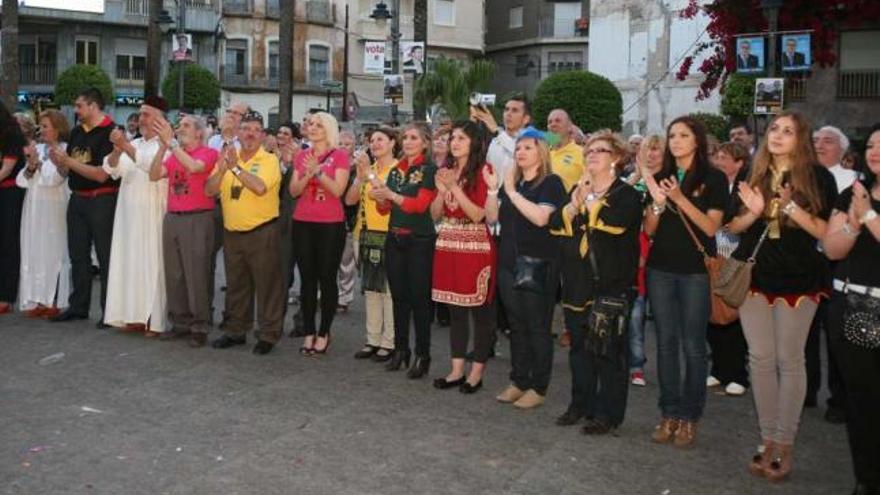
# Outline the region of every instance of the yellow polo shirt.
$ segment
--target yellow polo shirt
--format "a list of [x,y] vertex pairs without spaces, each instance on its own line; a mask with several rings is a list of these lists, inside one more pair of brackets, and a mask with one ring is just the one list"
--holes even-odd
[[[362,186],[361,195],[361,209],[359,212],[358,220],[354,228],[353,235],[358,236],[362,228],[365,218],[367,230],[386,232],[389,230],[390,216],[389,214],[382,215],[377,208],[377,202],[369,196],[372,186],[371,182],[367,180]],[[377,179],[382,182],[386,182],[388,176],[394,164],[377,173]],[[375,163],[371,166],[374,171],[379,167]]]
[[559,176],[562,180],[566,191],[569,193],[581,178],[583,173],[585,164],[583,154],[583,149],[572,140],[566,146],[556,149],[551,149],[550,153],[551,157],[551,168],[553,173]]
[[[239,165],[243,170],[259,177],[265,183],[267,190],[264,195],[258,196],[243,185],[241,181],[230,170],[225,173],[220,186],[220,197],[222,208],[224,228],[231,231],[249,231],[279,216],[279,206],[280,202],[279,189],[281,181],[280,165],[277,156],[267,152],[261,147],[250,160],[243,162],[239,159]],[[241,191],[238,199],[232,199],[232,193],[233,187],[240,187]]]

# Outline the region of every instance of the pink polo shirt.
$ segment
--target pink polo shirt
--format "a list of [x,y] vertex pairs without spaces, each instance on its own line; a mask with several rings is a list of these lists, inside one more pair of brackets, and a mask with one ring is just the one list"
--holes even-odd
[[187,153],[195,160],[201,161],[205,166],[204,171],[197,173],[191,173],[180,163],[176,157],[172,154],[165,160],[164,165],[167,173],[169,190],[168,199],[168,212],[182,212],[202,210],[210,210],[214,208],[214,199],[204,193],[205,185],[213,170],[219,155],[217,151],[206,146],[201,146]]
[[[297,201],[293,219],[299,221],[321,223],[335,223],[344,221],[344,212],[341,199],[333,196],[321,186],[317,178],[312,178],[307,185]],[[322,172],[330,178],[334,178],[338,170],[348,170],[350,166],[349,156],[343,149],[335,149],[318,156]],[[306,172],[306,159],[314,150],[307,149],[298,153],[294,161],[295,173],[301,178]]]

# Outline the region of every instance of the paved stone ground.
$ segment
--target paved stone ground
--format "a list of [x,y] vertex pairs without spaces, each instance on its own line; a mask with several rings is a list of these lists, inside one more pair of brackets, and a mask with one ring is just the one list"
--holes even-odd
[[[548,494],[828,494],[847,493],[853,482],[844,429],[821,421],[822,408],[805,411],[796,456],[796,469],[790,481],[777,487],[750,476],[745,467],[757,441],[757,424],[750,396],[732,398],[710,395],[697,446],[689,452],[652,444],[648,436],[658,416],[655,370],[649,362],[647,388],[631,388],[627,418],[618,436],[587,438],[574,427],[558,428],[552,421],[567,405],[569,381],[566,356],[558,346],[553,381],[546,405],[526,413],[494,402],[494,395],[507,384],[509,364],[506,338],[499,343],[502,356],[490,362],[484,390],[473,396],[433,389],[429,380],[411,381],[376,364],[355,361],[351,356],[362,344],[363,309],[359,298],[348,314],[339,316],[329,356],[307,359],[297,354],[299,342],[288,338],[268,356],[256,357],[246,347],[232,350],[189,349],[184,341],[160,342],[95,328],[93,321],[62,324],[30,321],[19,315],[0,317],[0,487],[0,492],[12,494],[340,494],[485,493]],[[447,372],[448,329],[434,328],[432,378]],[[66,356],[59,362],[41,366],[40,359],[62,351]],[[653,338],[649,336],[648,357],[654,354]]]

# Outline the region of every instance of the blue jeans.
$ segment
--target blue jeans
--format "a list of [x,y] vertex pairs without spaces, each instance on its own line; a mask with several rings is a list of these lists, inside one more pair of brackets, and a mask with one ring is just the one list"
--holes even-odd
[[639,295],[634,301],[630,317],[629,328],[629,356],[628,360],[630,372],[642,371],[647,360],[644,353],[645,331],[645,320],[647,301],[645,295]]
[[[648,268],[647,274],[647,294],[652,309],[657,335],[657,356],[658,376],[661,390],[659,404],[663,417],[696,422],[702,415],[706,398],[706,382],[708,367],[706,331],[710,310],[709,280],[707,274],[677,274]],[[681,354],[683,350],[684,356],[684,382],[681,373]]]

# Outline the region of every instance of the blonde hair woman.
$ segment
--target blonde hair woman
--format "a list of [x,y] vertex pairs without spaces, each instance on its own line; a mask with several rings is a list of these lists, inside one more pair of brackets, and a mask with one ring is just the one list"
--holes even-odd
[[[289,189],[292,196],[298,199],[293,216],[296,239],[294,247],[302,276],[302,311],[306,336],[300,351],[305,356],[325,354],[330,344],[330,331],[338,304],[337,272],[341,259],[346,235],[342,199],[346,189],[350,172],[349,154],[339,147],[339,127],[335,118],[328,113],[318,112],[309,117],[308,136],[311,146],[297,154],[294,165],[295,174],[290,183]],[[320,329],[316,328],[315,317],[318,303],[317,296],[319,284],[321,293],[321,318]]]

